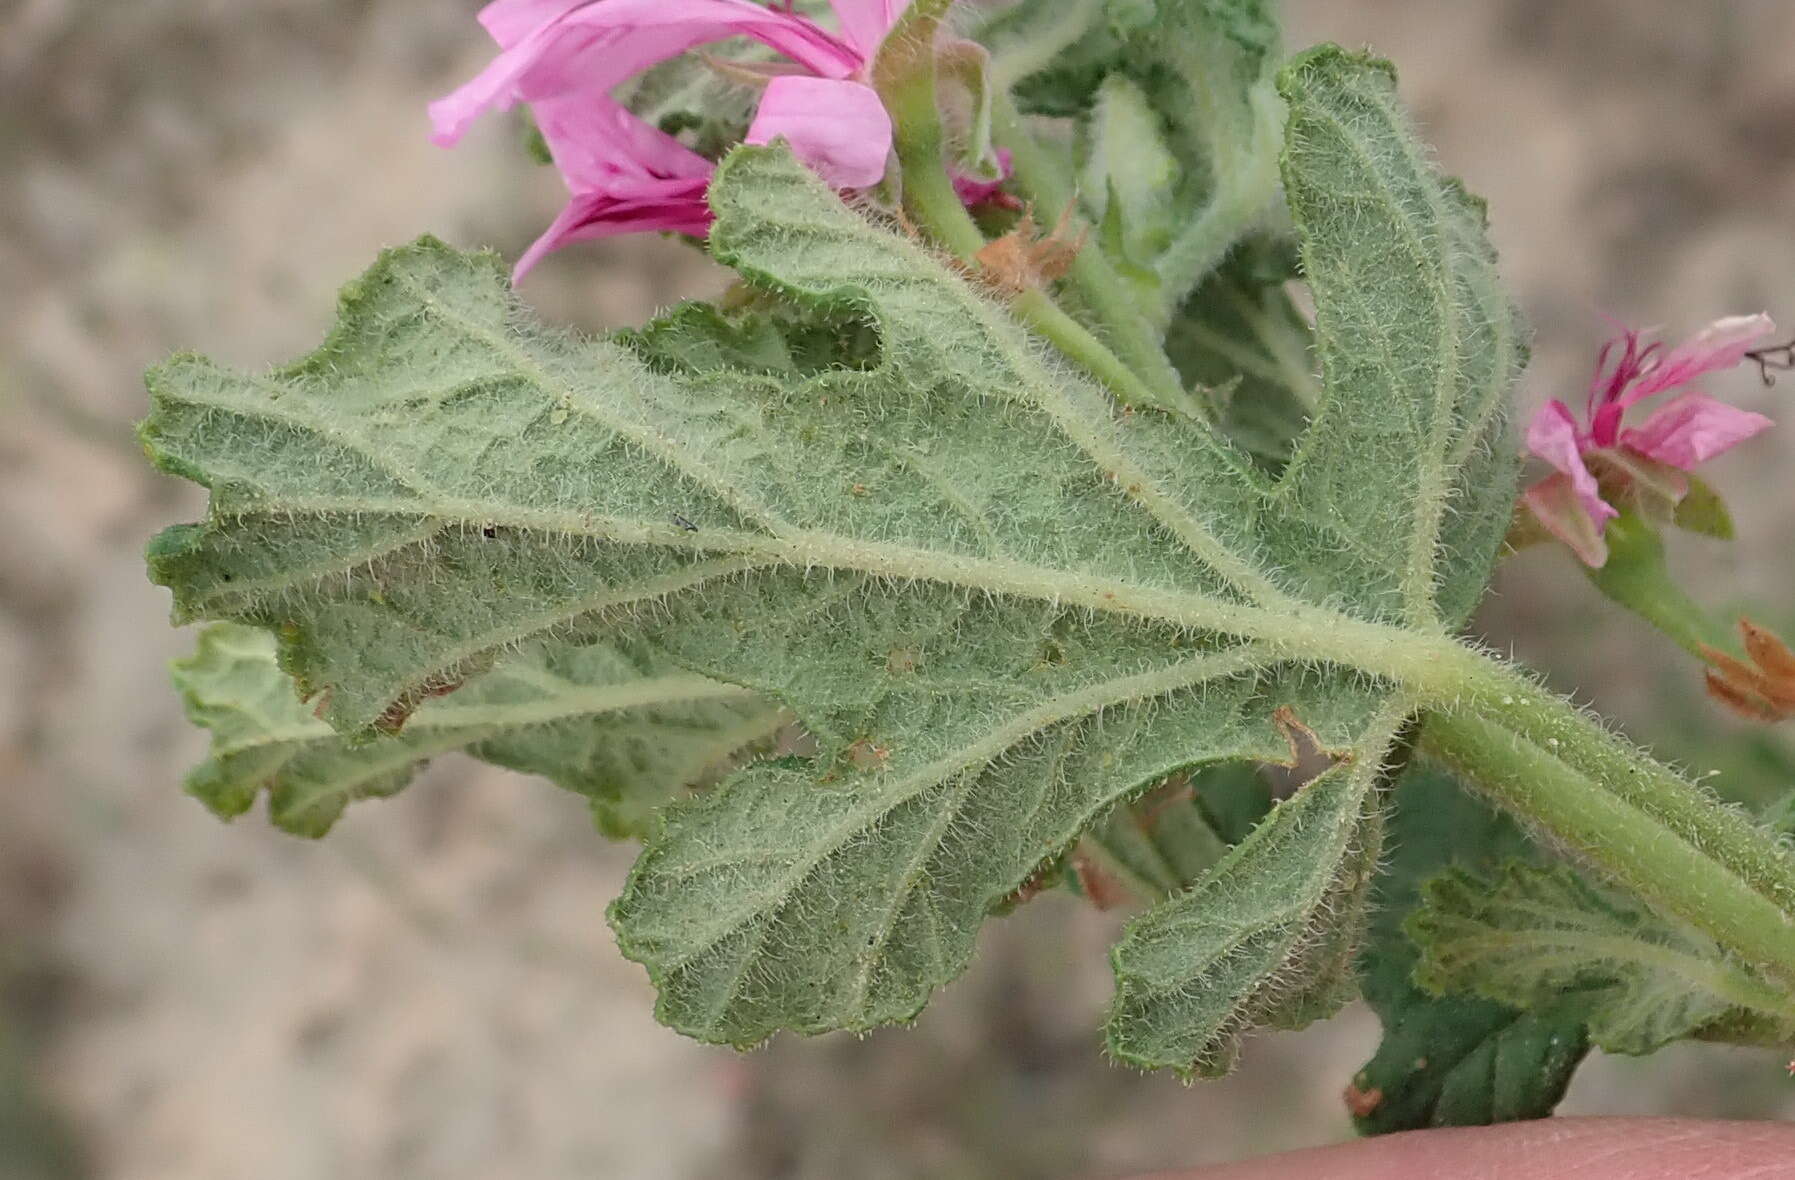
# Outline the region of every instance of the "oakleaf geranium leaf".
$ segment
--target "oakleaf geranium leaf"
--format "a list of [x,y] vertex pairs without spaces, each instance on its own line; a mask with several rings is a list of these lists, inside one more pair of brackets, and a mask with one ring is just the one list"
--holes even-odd
[[[1473,208],[1422,160],[1377,63],[1330,50],[1302,58],[1285,77],[1293,117],[1286,175],[1322,313],[1319,419],[1278,482],[1203,422],[1119,408],[944,262],[897,228],[870,222],[777,147],[738,149],[713,180],[711,251],[747,281],[735,311],[685,309],[625,339],[578,341],[531,326],[492,261],[427,241],[389,254],[345,294],[341,322],[320,353],[262,378],[182,357],[154,373],[145,442],[157,462],[212,489],[209,520],[166,534],[150,555],[182,618],[233,618],[277,633],[285,666],[308,691],[328,691],[324,719],[349,734],[400,726],[413,709],[533,639],[644,645],[697,673],[751,689],[791,708],[817,741],[816,758],[750,765],[717,789],[670,805],[611,915],[622,945],[657,980],[666,1021],[704,1039],[749,1045],[778,1030],[862,1029],[908,1017],[967,964],[980,920],[1097,819],[1174,773],[1215,762],[1288,759],[1293,726],[1358,767],[1381,764],[1400,709],[1457,691],[1440,669],[1474,657],[1450,641],[1485,580],[1514,492],[1499,410],[1517,359],[1516,334]],[[1356,920],[1345,905],[1337,929],[1301,939],[1286,977],[1317,977],[1310,1013],[1339,992],[1302,964],[1351,950]],[[1272,877],[1236,858],[1230,880]],[[1329,883],[1357,876],[1331,863],[1315,870]]]

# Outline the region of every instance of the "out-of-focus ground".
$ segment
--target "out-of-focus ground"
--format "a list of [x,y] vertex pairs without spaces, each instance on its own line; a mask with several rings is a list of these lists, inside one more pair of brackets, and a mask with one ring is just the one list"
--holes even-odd
[[[992,927],[976,967],[911,1030],[775,1045],[747,1058],[690,1043],[654,1025],[642,972],[619,958],[601,916],[631,856],[596,839],[577,800],[539,783],[446,762],[394,802],[360,805],[323,844],[278,836],[257,815],[225,828],[178,792],[204,740],[182,722],[163,668],[191,639],[166,627],[166,593],[145,583],[138,554],[153,530],[199,512],[196,490],[147,472],[128,431],[144,409],[139,370],[179,347],[257,366],[310,348],[332,315],[333,291],[378,249],[426,231],[516,254],[557,205],[556,180],[522,163],[514,129],[494,120],[452,155],[426,144],[421,104],[477,67],[486,52],[467,3],[384,0],[0,0],[0,783],[0,1177],[81,1175],[189,1180],[342,1178],[1100,1176],[1331,1141],[1350,1133],[1338,1089],[1376,1037],[1362,1009],[1309,1033],[1259,1040],[1236,1078],[1191,1089],[1106,1065],[1095,1032],[1108,989],[1104,948],[1116,921],[1051,897]],[[1683,332],[1719,314],[1768,308],[1795,325],[1795,6],[1784,0],[1491,0],[1482,4],[1303,0],[1289,4],[1292,47],[1327,37],[1388,52],[1442,160],[1488,198],[1507,273],[1539,334],[1526,399],[1581,389],[1606,312]],[[1539,552],[1514,561],[1485,617],[1488,633],[1700,768],[1726,766],[1725,787],[1757,797],[1795,781],[1789,736],[1731,726],[1701,701],[1689,663],[1599,605],[1561,553]],[[1795,430],[1783,428],[1715,467],[1740,521],[1740,544],[1690,543],[1679,555],[1710,602],[1750,601],[1772,623],[1795,624],[1788,522]],[[1595,1060],[1566,1104],[1575,1112],[1789,1115],[1795,1090],[1768,1053],[1688,1047],[1641,1062]],[[567,251],[526,288],[550,317],[596,327],[626,323],[717,278],[682,246],[634,239]],[[1736,373],[1715,391],[1767,409],[1792,395]]]

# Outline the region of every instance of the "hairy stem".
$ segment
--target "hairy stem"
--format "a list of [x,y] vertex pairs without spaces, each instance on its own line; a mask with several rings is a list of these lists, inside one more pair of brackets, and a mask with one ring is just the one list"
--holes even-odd
[[1636,512],[1629,510],[1608,524],[1603,536],[1609,548],[1608,559],[1601,568],[1584,570],[1592,582],[1609,600],[1635,613],[1696,658],[1706,661],[1704,649],[1710,647],[1724,651],[1734,648],[1733,637],[1725,627],[1717,624],[1678,584],[1668,569],[1663,542],[1656,529]]
[[[904,210],[914,224],[966,264],[973,265],[987,241],[962,204],[944,165],[945,144],[937,105],[934,39],[945,4],[939,0],[922,0],[911,7],[882,50],[875,69],[875,82],[894,123],[894,145],[902,175]],[[1043,291],[1029,290],[1016,297],[1009,306],[1017,318],[1097,379],[1125,404],[1166,406],[1189,412],[1188,398],[1157,344],[1152,351],[1157,360],[1152,382],[1110,350],[1103,341],[1059,308]]]
[[1475,689],[1475,712],[1539,747],[1578,774],[1593,780],[1612,796],[1643,813],[1775,905],[1781,913],[1795,915],[1795,860],[1781,850],[1771,837],[1748,818],[1643,753],[1554,694],[1546,692],[1512,669],[1492,662],[1482,671],[1483,684]]
[[[1091,243],[1075,255],[1068,276],[1110,345],[1136,370],[1157,388],[1178,391],[1180,402],[1185,399],[1183,380],[1164,353],[1162,341],[1153,319],[1157,309],[1144,307],[1099,248]],[[1056,165],[1036,139],[1007,94],[1000,94],[994,103],[993,140],[1011,153],[1015,182],[1044,219],[1053,219],[1071,207],[1075,195],[1062,179],[1064,168]]]
[[[1592,777],[1561,760],[1557,753],[1483,717],[1461,712],[1428,714],[1423,748],[1468,776],[1495,801],[1564,844],[1650,904],[1700,930],[1750,960],[1795,979],[1795,925],[1785,910],[1698,844],[1687,831],[1612,789],[1611,776]],[[1695,799],[1694,792],[1681,784],[1677,793]],[[1702,806],[1721,812],[1717,806],[1702,800]]]

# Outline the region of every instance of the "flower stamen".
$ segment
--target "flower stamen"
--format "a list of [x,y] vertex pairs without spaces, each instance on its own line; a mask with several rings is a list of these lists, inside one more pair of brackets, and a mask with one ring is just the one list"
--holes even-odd
[[1759,365],[1761,382],[1767,387],[1774,387],[1777,381],[1776,372],[1795,370],[1795,337],[1788,342],[1748,351],[1743,355]]

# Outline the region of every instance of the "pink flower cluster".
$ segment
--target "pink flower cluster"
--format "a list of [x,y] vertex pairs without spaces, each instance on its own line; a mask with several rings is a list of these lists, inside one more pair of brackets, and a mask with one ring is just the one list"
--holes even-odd
[[1656,483],[1677,499],[1687,492],[1687,482],[1679,475],[1771,427],[1771,419],[1727,405],[1693,389],[1678,394],[1632,428],[1622,425],[1627,409],[1647,398],[1683,387],[1703,375],[1737,366],[1754,346],[1775,332],[1775,326],[1766,314],[1723,318],[1683,344],[1666,352],[1658,342],[1642,346],[1639,332],[1626,331],[1603,346],[1587,398],[1584,424],[1563,401],[1551,401],[1533,416],[1526,433],[1527,447],[1557,470],[1525,491],[1524,501],[1541,523],[1593,568],[1606,563],[1605,525],[1620,512],[1607,500],[1597,472]]
[[480,75],[430,107],[436,143],[452,147],[481,113],[527,102],[573,197],[562,213],[516,265],[519,278],[550,251],[571,243],[635,231],[668,230],[703,236],[712,218],[704,196],[715,165],[625,109],[610,94],[616,86],[644,70],[703,44],[740,36],[755,39],[788,59],[790,64],[765,72],[765,90],[746,138],[757,145],[784,138],[800,160],[837,188],[866,188],[883,178],[892,141],[892,122],[868,79],[872,59],[910,0],[830,0],[841,31],[833,34],[788,6],[768,7],[750,0],[493,0],[478,17],[502,51]]

